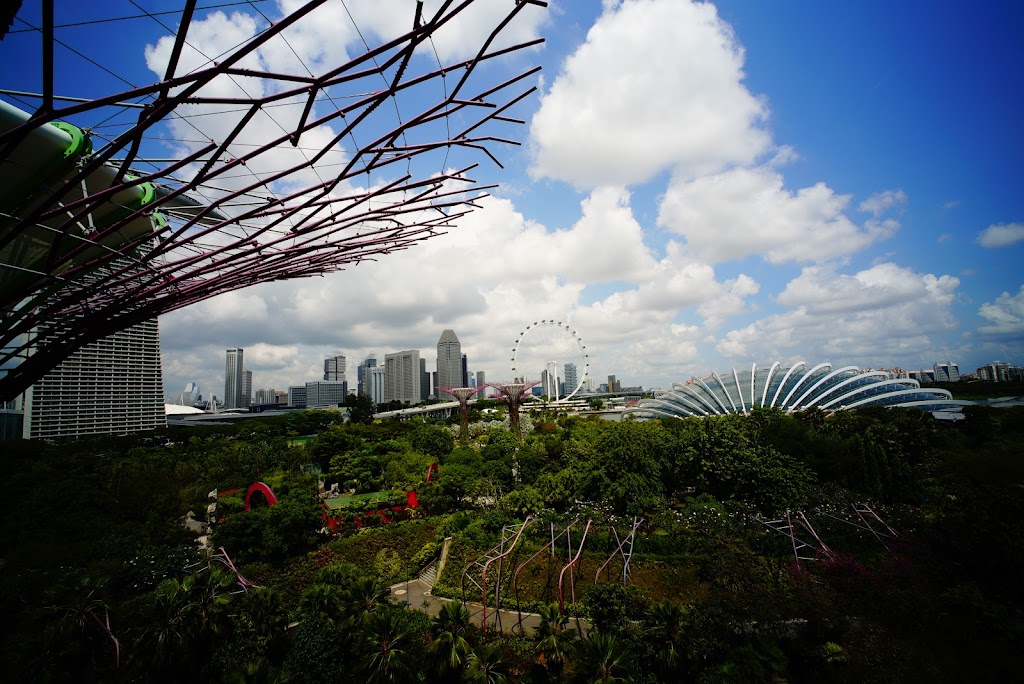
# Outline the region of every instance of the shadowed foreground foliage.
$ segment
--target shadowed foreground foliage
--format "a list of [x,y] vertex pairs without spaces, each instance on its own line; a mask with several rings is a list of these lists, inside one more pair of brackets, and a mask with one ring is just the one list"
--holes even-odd
[[[917,410],[875,409],[834,414],[756,410],[749,416],[619,423],[537,412],[530,417],[534,429],[521,440],[496,425],[475,426],[469,444],[456,446],[450,427],[420,423],[337,424],[334,416],[315,412],[230,426],[61,443],[7,442],[0,472],[7,486],[0,605],[6,618],[0,649],[0,665],[10,678],[53,681],[661,682],[789,682],[1012,681],[1020,670],[1016,652],[1023,642],[1024,568],[1024,410],[969,407],[965,424],[945,427]],[[436,619],[390,602],[385,584],[404,580],[438,555],[442,539],[452,537],[449,562],[433,593],[461,599],[460,571],[528,514],[539,522],[524,537],[517,563],[542,547],[552,523],[560,529],[575,517],[595,520],[564,614],[554,602],[565,549],[523,572],[518,602],[539,614],[540,627],[525,634],[482,634],[459,601],[446,604]],[[323,536],[317,480],[362,492],[416,488],[423,509],[393,516],[419,518]],[[264,588],[244,590],[227,567],[201,559],[179,521],[190,509],[204,519],[209,490],[241,490],[223,498],[214,542],[228,551],[244,575]],[[835,554],[795,565],[789,541],[760,523],[787,510],[804,510]],[[621,561],[594,583],[594,572],[615,548],[609,525],[623,533],[636,515],[645,520],[636,541],[631,584],[621,584]],[[854,502],[868,502],[901,534],[885,544],[841,520]],[[240,495],[257,479],[271,484],[281,504],[242,512]],[[440,463],[440,480],[423,483],[428,465]],[[503,604],[514,603],[508,572],[503,575]],[[288,438],[315,434],[300,446]]]

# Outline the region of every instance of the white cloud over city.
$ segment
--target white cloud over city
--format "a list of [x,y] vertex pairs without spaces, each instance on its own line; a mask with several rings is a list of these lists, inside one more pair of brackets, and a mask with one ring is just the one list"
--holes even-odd
[[[510,346],[527,322],[549,317],[573,324],[587,344],[596,377],[616,373],[625,383],[661,386],[723,364],[796,360],[930,366],[934,356],[971,348],[955,309],[964,296],[958,268],[909,266],[884,247],[899,236],[915,198],[911,187],[880,181],[849,188],[829,177],[809,177],[802,150],[772,133],[771,93],[754,92],[746,83],[743,40],[710,3],[658,0],[605,1],[601,15],[565,55],[536,54],[548,60],[542,90],[520,135],[526,143],[523,164],[529,175],[496,176],[516,187],[517,193],[486,198],[448,234],[401,252],[322,278],[261,285],[162,317],[168,395],[187,380],[205,382],[221,392],[224,347],[243,345],[258,387],[282,387],[315,378],[324,355],[337,347],[347,353],[352,368],[367,354],[419,348],[432,369],[435,343],[445,327],[456,330],[473,370],[485,370],[491,380],[508,379]],[[1024,327],[1024,289],[980,305],[984,333],[1020,333]],[[325,66],[359,39],[343,33],[329,42],[322,27],[291,42],[309,64]],[[480,37],[490,3],[480,3],[480,14],[467,16],[452,40],[436,45],[443,58],[467,56],[458,35]],[[975,238],[980,246],[1009,248],[1024,240],[1022,223],[993,224]],[[368,12],[358,23],[386,37],[407,29],[402,12]],[[530,39],[568,10],[555,3],[551,16],[535,11],[511,39]],[[572,220],[556,226],[538,203],[557,201]],[[265,65],[286,65],[294,54],[262,53]],[[540,200],[530,196],[531,182],[550,189]],[[210,35],[211,51],[234,38]],[[247,30],[244,21],[230,18],[237,31]]]

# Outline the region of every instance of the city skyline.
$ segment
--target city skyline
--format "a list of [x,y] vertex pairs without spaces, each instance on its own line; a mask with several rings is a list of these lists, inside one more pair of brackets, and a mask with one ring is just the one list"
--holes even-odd
[[503,184],[455,229],[410,250],[324,278],[256,286],[165,315],[164,368],[169,395],[191,380],[217,387],[212,350],[242,345],[260,388],[316,377],[323,350],[338,346],[356,360],[372,351],[421,349],[427,359],[441,329],[456,329],[473,368],[496,380],[511,379],[506,353],[525,324],[548,317],[570,322],[587,341],[594,379],[614,374],[628,384],[665,387],[679,377],[767,358],[793,363],[810,358],[865,367],[930,368],[937,359],[955,361],[965,374],[998,358],[1019,365],[1024,337],[1024,291],[1019,266],[1024,244],[1024,214],[1018,158],[1024,150],[1024,136],[1015,121],[1024,62],[1010,28],[1020,24],[1022,9],[1009,3],[986,4],[965,16],[961,6],[942,1],[920,8],[876,2],[845,6],[768,6],[724,0],[715,4],[649,1],[561,4],[521,30],[548,40],[534,55],[545,67],[524,128],[509,134],[526,143],[502,159],[505,169],[481,165],[480,177]]

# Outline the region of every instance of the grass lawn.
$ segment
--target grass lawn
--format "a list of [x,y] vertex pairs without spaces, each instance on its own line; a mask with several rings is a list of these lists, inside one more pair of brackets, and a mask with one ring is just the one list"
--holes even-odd
[[345,508],[355,505],[361,506],[367,503],[380,502],[388,501],[397,492],[389,491],[382,491],[360,494],[344,494],[336,498],[325,499],[327,506],[333,510]]

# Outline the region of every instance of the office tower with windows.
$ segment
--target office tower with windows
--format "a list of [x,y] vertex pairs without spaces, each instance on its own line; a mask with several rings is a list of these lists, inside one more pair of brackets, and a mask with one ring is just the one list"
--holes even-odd
[[453,330],[445,329],[442,333],[437,345],[437,379],[434,385],[436,396],[436,386],[452,387],[464,386],[462,379],[462,360],[461,345]]
[[346,358],[341,351],[336,350],[333,355],[325,359],[324,364],[324,369],[323,380],[328,381],[346,381]]
[[338,406],[344,403],[347,392],[347,381],[314,381],[305,383],[305,403],[307,408],[328,407]]
[[578,378],[576,365],[573,363],[567,363],[563,365],[564,393],[567,395],[576,389],[578,382]]
[[250,370],[243,369],[242,378],[242,384],[240,398],[241,400],[239,408],[246,408],[252,403],[252,371]]
[[243,362],[244,350],[238,347],[226,349],[224,408],[237,408],[241,406],[243,374]]
[[469,387],[469,380],[468,359],[467,355],[463,353],[461,356],[461,361],[460,378],[461,384],[458,386],[465,387]]
[[370,397],[374,404],[385,403],[385,366],[371,366],[366,369],[366,374],[365,378],[366,386],[366,392]]
[[397,400],[411,405],[420,402],[420,376],[419,350],[408,350],[385,355],[385,402]]
[[370,395],[368,383],[368,369],[372,368],[377,366],[376,354],[370,354],[357,368],[357,392]]
[[430,385],[430,375],[426,369],[426,360],[421,357],[419,361],[420,375],[420,401],[425,401],[429,398],[431,390]]
[[306,385],[301,385],[299,386],[290,386],[288,392],[288,405],[293,408],[306,408]]
[[23,412],[22,432],[24,438],[41,439],[106,434],[123,434],[166,427],[158,322],[154,319],[140,323],[83,347],[64,360],[26,391],[22,397],[21,405]]
[[[478,389],[484,387],[486,383],[484,371],[478,371],[476,374],[476,386]],[[486,396],[485,391],[483,391],[477,396]]]

